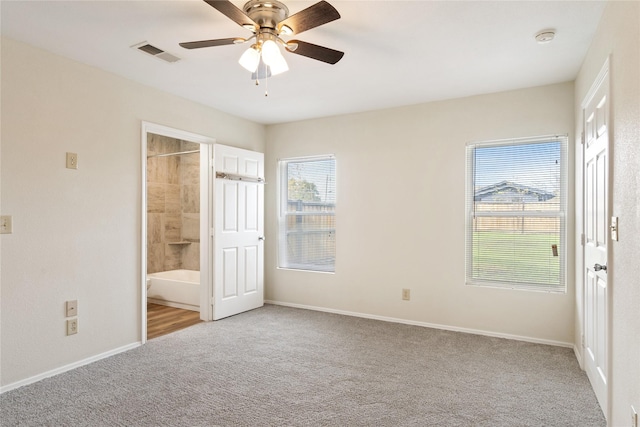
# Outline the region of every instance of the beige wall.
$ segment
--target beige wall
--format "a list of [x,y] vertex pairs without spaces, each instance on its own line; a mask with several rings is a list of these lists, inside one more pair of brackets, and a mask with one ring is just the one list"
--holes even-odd
[[[612,126],[611,154],[612,160],[612,197],[613,205],[611,215],[619,217],[620,240],[610,244],[609,272],[612,293],[610,335],[612,350],[610,361],[610,385],[608,426],[630,426],[631,404],[640,411],[640,262],[640,245],[637,240],[640,234],[640,3],[636,1],[610,1],[605,9],[597,32],[575,83],[575,95],[576,133],[581,131],[581,104],[606,60],[610,55],[610,67]],[[582,311],[576,310],[576,342],[580,342],[582,331]],[[578,280],[581,282],[582,263],[578,256],[576,266]],[[580,227],[581,205],[577,203],[577,226]],[[576,304],[579,308],[582,293],[578,292]],[[577,174],[579,184],[580,178],[578,169]]]
[[[275,184],[266,186],[266,299],[280,302],[489,332],[573,344],[574,294],[573,270],[569,270],[568,291],[566,295],[465,286],[464,272],[465,146],[466,142],[554,134],[568,134],[573,141],[574,123],[572,82],[549,86],[426,104],[395,109],[269,126],[267,130],[266,177],[268,183],[276,183],[277,159],[335,153],[337,163],[336,274],[327,274],[276,269],[277,216]],[[401,288],[411,288],[411,302],[401,301]],[[573,221],[569,220],[569,242],[574,240]],[[570,153],[571,177],[573,173],[573,152],[571,148]],[[570,251],[570,266],[574,252]]]
[[[141,341],[141,199],[142,195],[141,122],[147,121],[215,138],[220,143],[264,152],[264,126],[247,121],[11,40],[2,39],[1,192],[2,213],[13,215],[14,234],[1,236],[1,384],[5,386],[104,353]],[[65,337],[64,301],[79,300],[79,334]],[[66,151],[79,153],[79,170],[64,169]]]

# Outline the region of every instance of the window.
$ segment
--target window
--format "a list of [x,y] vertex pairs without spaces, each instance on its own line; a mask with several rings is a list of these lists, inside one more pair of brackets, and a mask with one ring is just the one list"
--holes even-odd
[[278,266],[282,268],[329,272],[335,272],[335,246],[336,162],[332,155],[309,158],[287,159],[280,161],[279,168],[280,201],[279,224],[279,249]]
[[504,141],[473,143],[467,145],[466,230],[466,284],[482,285],[555,292],[565,292],[566,280],[566,236],[567,138],[555,136]]

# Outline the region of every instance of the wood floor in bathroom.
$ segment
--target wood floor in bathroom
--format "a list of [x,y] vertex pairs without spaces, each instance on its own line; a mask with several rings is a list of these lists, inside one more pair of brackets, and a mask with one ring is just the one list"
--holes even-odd
[[147,303],[147,339],[151,339],[177,331],[194,325],[201,322],[199,312],[188,310],[179,309],[162,305]]

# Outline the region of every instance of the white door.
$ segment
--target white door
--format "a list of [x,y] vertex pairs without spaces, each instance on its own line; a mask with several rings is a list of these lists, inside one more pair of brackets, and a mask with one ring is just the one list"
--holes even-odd
[[214,249],[213,318],[215,320],[263,306],[264,248],[264,154],[252,151],[216,144],[214,148],[214,170],[215,188],[213,245]]
[[603,411],[607,415],[608,351],[608,313],[607,248],[609,230],[608,226],[609,126],[609,81],[606,67],[583,105],[584,129],[584,233],[585,237],[584,254],[584,321],[585,369]]

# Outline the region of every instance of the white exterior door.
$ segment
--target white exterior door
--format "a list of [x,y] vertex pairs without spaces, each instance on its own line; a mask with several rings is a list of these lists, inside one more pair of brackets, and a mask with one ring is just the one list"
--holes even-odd
[[603,411],[607,415],[608,351],[608,306],[609,302],[607,272],[607,246],[609,238],[608,216],[609,136],[609,86],[608,73],[605,68],[605,73],[601,75],[583,105],[584,129],[584,237],[584,327],[585,369]]
[[214,173],[215,187],[213,245],[214,249],[213,300],[213,319],[216,320],[263,306],[264,248],[264,154],[247,150],[216,144],[214,148]]

